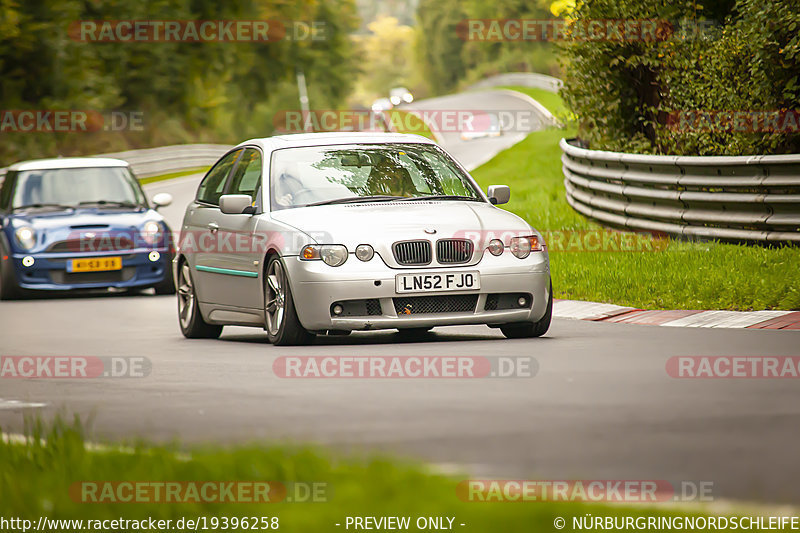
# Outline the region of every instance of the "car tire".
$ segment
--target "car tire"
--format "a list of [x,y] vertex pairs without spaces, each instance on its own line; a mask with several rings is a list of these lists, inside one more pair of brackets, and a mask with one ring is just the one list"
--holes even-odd
[[[13,300],[22,298],[24,295],[23,290],[20,288],[14,271],[14,267],[9,252],[7,252],[4,244],[0,241],[0,300]],[[3,258],[8,257],[8,259]]]
[[265,328],[270,342],[277,346],[305,345],[309,343],[314,335],[307,331],[300,322],[297,314],[288,277],[282,259],[277,255],[272,255],[267,264],[264,284],[265,308]]
[[171,261],[168,261],[165,268],[166,272],[163,280],[159,283],[153,286],[156,295],[172,295],[176,293],[175,282]]
[[178,268],[178,287],[177,294],[179,323],[182,334],[187,338],[193,339],[204,338],[210,339],[217,338],[221,335],[223,326],[209,324],[205,322],[200,311],[197,299],[189,265],[186,261],[182,261]]
[[515,323],[503,325],[500,328],[505,337],[511,339],[540,337],[546,333],[550,327],[552,316],[553,299],[552,286],[552,280],[550,283],[549,298],[546,311],[543,317],[538,322]]

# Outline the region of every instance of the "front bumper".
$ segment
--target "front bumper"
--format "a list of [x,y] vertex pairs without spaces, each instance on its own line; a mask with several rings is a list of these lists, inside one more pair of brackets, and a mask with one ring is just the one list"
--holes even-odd
[[[172,254],[168,248],[162,248],[125,250],[120,251],[80,253],[50,253],[12,254],[11,259],[19,286],[24,289],[57,291],[79,289],[108,288],[126,288],[152,286],[158,284],[171,274]],[[122,257],[122,270],[79,273],[71,273],[67,271],[67,262],[72,259],[100,258],[103,257]],[[33,265],[25,266],[22,260],[27,257],[33,257]],[[155,261],[151,261],[150,254],[154,251],[158,252],[159,258]]]
[[[369,262],[361,262],[351,254],[346,263],[339,267],[330,267],[321,261],[302,261],[297,256],[283,257],[300,323],[309,331],[342,330],[363,330],[477,324],[498,325],[515,322],[532,322],[540,320],[544,316],[550,296],[550,273],[547,253],[536,252],[521,261],[507,252],[498,258],[487,253],[477,265],[441,268],[412,268],[394,269],[387,267],[377,255]],[[475,270],[480,272],[481,288],[477,291],[454,291],[399,294],[395,292],[395,276],[402,273],[432,273]],[[477,296],[476,304],[470,310],[440,312],[398,313],[395,299],[420,296],[443,297],[473,295]],[[333,316],[331,308],[334,303],[353,300],[377,300],[380,304],[379,314],[367,316]],[[521,309],[488,310],[486,304],[488,295],[518,293],[531,295],[532,303]]]

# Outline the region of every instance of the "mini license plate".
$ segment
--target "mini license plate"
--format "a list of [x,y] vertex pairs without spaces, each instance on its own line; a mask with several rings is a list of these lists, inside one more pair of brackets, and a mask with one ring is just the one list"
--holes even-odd
[[122,267],[122,261],[121,257],[104,257],[100,258],[71,259],[67,263],[67,271],[72,273],[83,272],[90,272],[107,271],[120,270]]

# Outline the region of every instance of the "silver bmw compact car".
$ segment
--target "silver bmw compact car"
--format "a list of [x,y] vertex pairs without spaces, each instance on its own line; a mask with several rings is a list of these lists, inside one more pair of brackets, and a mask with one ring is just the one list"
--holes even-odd
[[464,168],[433,142],[417,135],[361,133],[319,133],[288,135],[245,141],[223,156],[202,179],[195,198],[186,209],[174,262],[180,328],[188,338],[218,338],[225,324],[263,327],[274,345],[304,344],[316,334],[342,334],[357,330],[399,329],[402,334],[417,335],[439,326],[477,324],[500,328],[507,338],[539,337],[547,331],[551,322],[552,298],[548,252],[540,234],[522,219],[496,206],[511,197],[507,185],[490,186],[485,194]]

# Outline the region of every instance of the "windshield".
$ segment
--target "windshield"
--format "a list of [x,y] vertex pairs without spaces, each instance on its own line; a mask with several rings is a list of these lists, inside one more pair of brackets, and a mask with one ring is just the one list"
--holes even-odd
[[81,205],[137,206],[145,205],[144,195],[127,167],[96,167],[92,168],[78,168],[35,170],[20,172],[17,177],[11,208],[45,206],[75,207]]
[[273,210],[301,207],[313,204],[376,199],[409,199],[433,196],[445,196],[451,199],[482,201],[481,197],[464,174],[451,159],[434,146],[421,144],[384,144],[380,145],[338,145],[280,149],[272,153],[271,202]]

